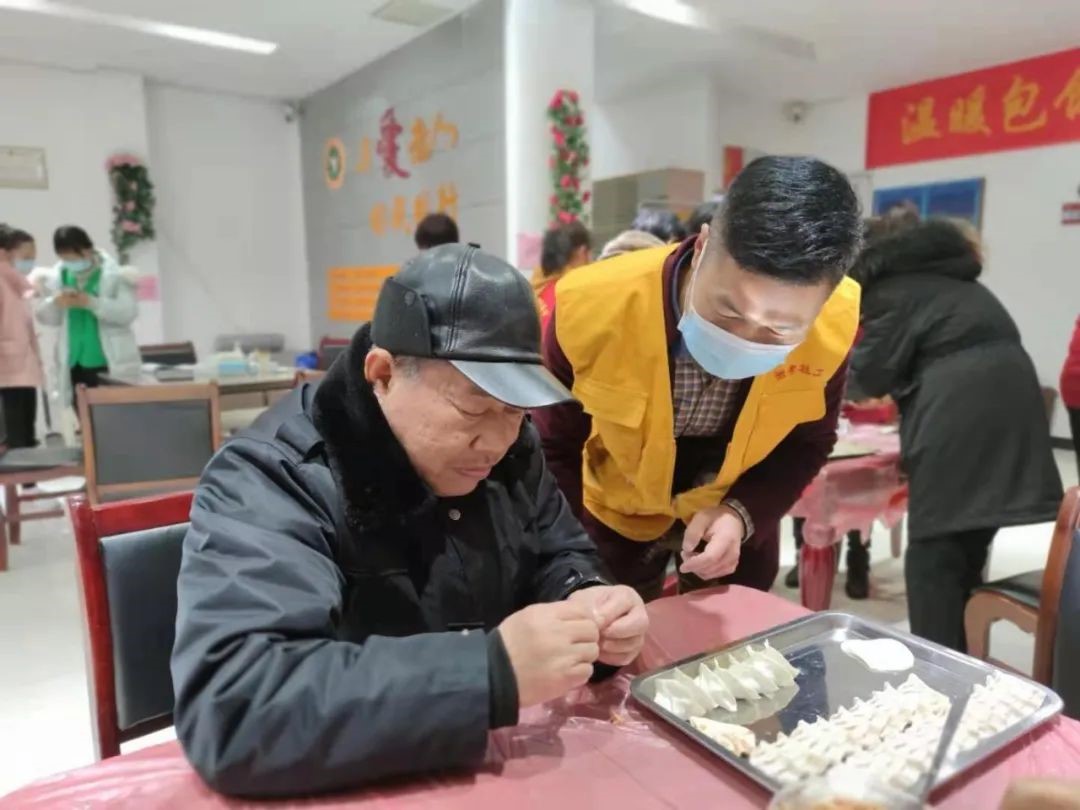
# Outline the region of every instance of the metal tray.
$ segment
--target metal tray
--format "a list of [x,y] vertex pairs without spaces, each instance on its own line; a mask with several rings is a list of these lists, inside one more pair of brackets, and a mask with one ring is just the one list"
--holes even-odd
[[[769,790],[776,791],[783,785],[742,759],[655,703],[655,681],[679,668],[692,677],[697,674],[697,662],[753,644],[760,645],[766,640],[801,671],[796,681],[798,688],[790,687],[769,698],[752,702],[740,701],[735,713],[718,708],[708,714],[711,719],[746,726],[754,732],[759,741],[773,741],[780,732],[791,733],[799,721],[831,716],[841,707],[851,707],[856,697],[865,699],[888,683],[898,685],[912,673],[953,700],[962,684],[973,685],[980,683],[999,668],[911,635],[840,612],[821,612],[781,625],[709,652],[695,655],[633,679],[630,692],[637,701],[739,771]],[[1060,713],[1064,705],[1060,697],[1047,687],[1031,684],[1045,695],[1042,705],[1031,716],[942,764],[934,787],[939,787]],[[847,639],[893,638],[905,644],[916,657],[913,669],[897,673],[876,673],[840,649],[840,644]]]

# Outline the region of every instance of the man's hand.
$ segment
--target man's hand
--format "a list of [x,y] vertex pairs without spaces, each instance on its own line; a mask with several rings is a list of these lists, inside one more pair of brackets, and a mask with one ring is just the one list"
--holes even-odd
[[642,600],[638,593],[628,586],[619,585],[615,586],[595,586],[576,591],[567,600],[586,607],[594,618],[599,628],[599,662],[613,666],[623,666],[633,661],[641,651],[649,624],[649,620]]
[[74,292],[70,294],[72,303],[69,305],[74,308],[87,309],[90,309],[91,300],[90,296],[84,292]]
[[[700,511],[690,520],[685,531],[682,549],[683,562],[680,570],[684,573],[693,574],[705,580],[726,576],[734,572],[737,567],[746,530],[742,519],[734,509],[723,505]],[[707,545],[698,553],[697,548],[703,539]]]
[[565,601],[531,605],[507,617],[498,628],[516,677],[520,707],[526,707],[560,697],[569,691],[586,683],[592,675],[592,666],[599,656],[599,632],[596,621],[588,607],[576,602]]

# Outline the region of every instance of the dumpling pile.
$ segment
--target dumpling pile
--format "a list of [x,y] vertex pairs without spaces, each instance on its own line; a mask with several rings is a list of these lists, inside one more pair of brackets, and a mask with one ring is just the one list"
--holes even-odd
[[973,690],[950,749],[950,754],[971,750],[983,740],[1009,728],[1019,721],[1033,714],[1044,703],[1044,694],[1034,686],[1018,678],[996,671],[988,677],[986,683],[975,686]]
[[[750,763],[782,784],[822,774],[841,763],[873,774],[898,789],[911,789],[929,769],[951,705],[949,699],[912,674],[897,689],[888,684],[865,701],[857,699],[851,708],[841,708],[828,719],[819,719],[812,723],[801,722],[790,735],[781,734],[772,742],[759,742],[750,756]],[[1007,729],[1037,709],[1043,701],[1042,692],[1019,679],[995,672],[981,685],[975,686],[949,754],[969,750],[985,739]]]
[[783,656],[766,642],[762,648],[737,651],[700,663],[697,675],[692,678],[680,669],[673,670],[672,677],[659,680],[656,685],[656,703],[678,717],[685,719],[703,716],[713,709],[722,708],[727,711],[735,711],[739,700],[755,701],[775,694],[782,688],[794,685],[799,670],[791,665]]
[[878,749],[884,739],[892,738],[915,726],[922,726],[935,717],[942,724],[949,708],[949,699],[932,689],[916,676],[912,674],[898,689],[888,684],[865,701],[857,698],[851,708],[841,708],[828,719],[820,718],[811,723],[801,721],[789,735],[780,734],[773,742],[759,743],[750,757],[750,763],[783,784],[824,773],[832,767],[865,751]]

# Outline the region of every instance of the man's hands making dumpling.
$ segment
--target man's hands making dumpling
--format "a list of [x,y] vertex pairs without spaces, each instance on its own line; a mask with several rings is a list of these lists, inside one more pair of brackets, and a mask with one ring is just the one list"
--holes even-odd
[[641,651],[649,624],[648,616],[642,599],[632,588],[622,585],[609,586],[594,586],[574,592],[567,600],[587,608],[595,620],[599,631],[599,663],[615,666],[623,666],[633,661]]

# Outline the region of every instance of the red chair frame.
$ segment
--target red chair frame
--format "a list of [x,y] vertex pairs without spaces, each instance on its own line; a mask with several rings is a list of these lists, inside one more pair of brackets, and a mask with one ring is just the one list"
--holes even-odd
[[118,725],[110,614],[100,542],[100,538],[187,523],[194,493],[185,492],[94,506],[85,495],[68,498],[68,505],[75,536],[79,581],[83,611],[95,752],[99,759],[120,755],[120,744],[173,725],[171,715],[144,722],[123,731]]

